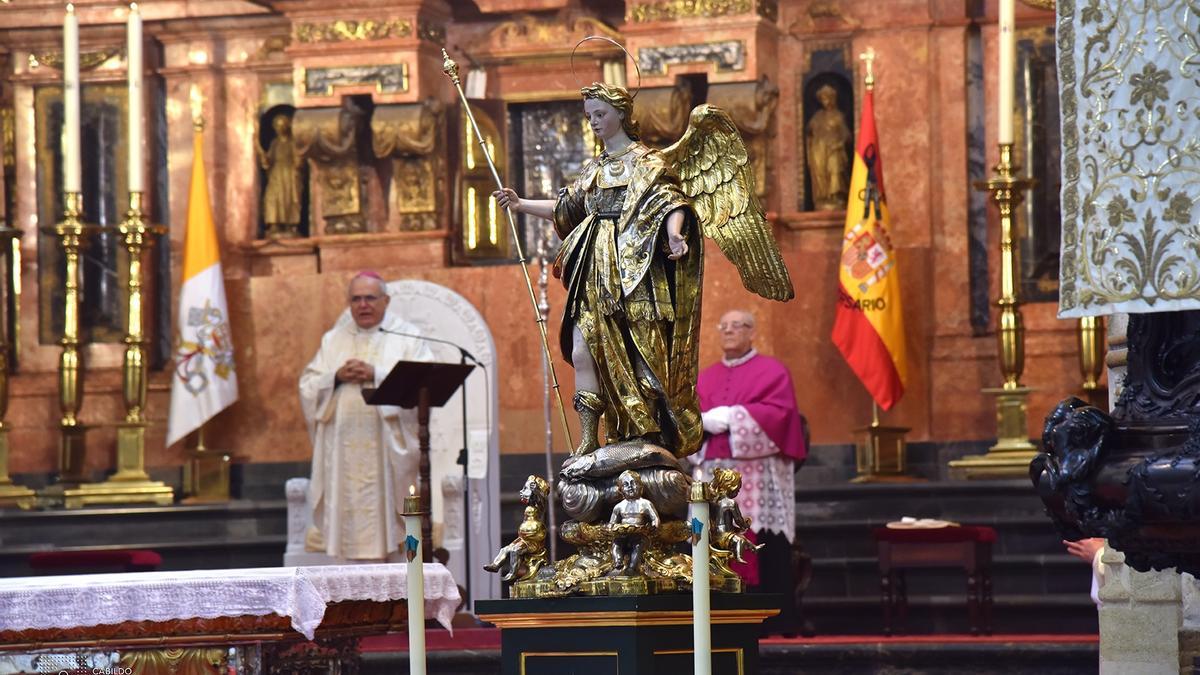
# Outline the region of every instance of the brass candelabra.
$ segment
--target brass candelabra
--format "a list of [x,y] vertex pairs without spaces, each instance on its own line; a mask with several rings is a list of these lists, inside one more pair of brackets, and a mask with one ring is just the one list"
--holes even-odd
[[[5,421],[8,402],[9,369],[8,346],[13,337],[7,334],[7,321],[4,321],[0,333],[0,507],[18,507],[22,509],[29,509],[36,504],[36,493],[28,488],[14,483],[9,474],[9,452],[8,427]],[[14,242],[19,241],[22,231],[8,227],[0,227],[0,248],[5,256],[12,256]],[[7,307],[7,294],[12,293],[12,285],[5,283],[5,296],[0,296],[0,306]]]
[[126,332],[124,338],[125,349],[123,357],[123,394],[126,411],[125,419],[117,425],[116,472],[102,483],[83,486],[78,504],[151,503],[167,506],[174,501],[173,489],[159,481],[152,481],[144,469],[146,421],[145,414],[147,391],[147,347],[143,293],[143,257],[154,245],[154,236],[166,231],[163,227],[149,224],[145,218],[142,193],[135,191],[129,194],[130,204],[125,220],[117,227],[127,254]]
[[80,349],[80,293],[82,273],[80,255],[90,227],[82,221],[82,194],[78,192],[64,192],[64,220],[43,231],[57,237],[64,256],[64,279],[63,322],[58,373],[60,417],[60,445],[59,470],[54,483],[40,492],[40,497],[51,504],[77,508],[81,488],[87,481],[85,468],[86,446],[86,429],[78,417],[83,397],[82,375],[83,367]]
[[1027,475],[1029,463],[1037,453],[1037,448],[1029,439],[1027,423],[1027,399],[1031,389],[1022,385],[1020,380],[1024,367],[1024,329],[1020,306],[1020,288],[1017,276],[1020,269],[1020,250],[1016,240],[1016,211],[1026,192],[1034,186],[1034,180],[1016,177],[1019,167],[1013,160],[1012,143],[1001,143],[999,147],[999,161],[993,168],[993,176],[988,180],[975,182],[976,189],[988,191],[999,212],[1001,228],[1000,239],[1000,296],[995,304],[1000,309],[998,336],[999,359],[1003,383],[1001,387],[982,389],[983,393],[996,396],[997,440],[986,454],[965,457],[949,463],[952,469],[959,470],[968,478],[1016,477]]

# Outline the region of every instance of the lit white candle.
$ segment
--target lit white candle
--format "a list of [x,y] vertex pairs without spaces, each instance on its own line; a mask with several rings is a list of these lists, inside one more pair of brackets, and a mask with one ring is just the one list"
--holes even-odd
[[62,141],[63,171],[63,188],[65,192],[81,192],[80,135],[80,93],[79,70],[79,23],[73,4],[67,4],[64,26],[64,50],[63,73],[64,103]]
[[693,605],[694,668],[695,675],[711,675],[711,614],[710,607],[709,548],[710,508],[705,495],[704,485],[697,476],[693,483],[689,495],[689,522],[692,532],[692,558],[693,562],[692,577]]
[[408,613],[409,658],[411,675],[425,675],[426,667],[424,594],[423,567],[422,516],[419,497],[416,493],[415,486],[410,485],[409,496],[404,499],[403,512],[406,534],[404,549],[408,558],[406,574],[407,586],[406,602]]
[[137,2],[130,4],[127,26],[128,102],[128,130],[129,152],[128,187],[130,192],[140,192],[144,190],[142,151],[144,131],[143,66],[143,50],[142,21]]
[[999,0],[999,110],[998,119],[999,123],[998,144],[1011,144],[1013,140],[1014,95],[1015,77],[1015,63],[1014,0]]

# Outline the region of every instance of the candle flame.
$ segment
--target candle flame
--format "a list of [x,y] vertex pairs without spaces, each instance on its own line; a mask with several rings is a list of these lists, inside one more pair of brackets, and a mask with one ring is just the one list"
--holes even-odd
[[411,496],[415,496],[415,485],[410,484],[409,489],[409,495]]
[[137,13],[139,10],[138,3],[136,2],[131,2],[129,8],[131,13]]
[[72,3],[68,3],[66,7],[66,9],[67,13],[72,14],[75,12],[74,4]]

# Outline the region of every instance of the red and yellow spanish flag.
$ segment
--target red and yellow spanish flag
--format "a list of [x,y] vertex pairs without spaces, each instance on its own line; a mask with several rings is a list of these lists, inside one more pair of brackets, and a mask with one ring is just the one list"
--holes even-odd
[[902,396],[906,379],[906,345],[895,251],[891,241],[882,170],[873,110],[873,92],[867,88],[862,107],[862,117],[850,183],[843,243],[839,267],[839,296],[832,338],[847,362],[877,403],[886,410],[891,408]]
[[216,230],[211,211],[204,163],[202,133],[198,128],[194,134],[194,149],[184,249],[182,278],[175,344],[175,362],[168,425],[167,444],[172,445],[238,399],[238,389],[233,347]]

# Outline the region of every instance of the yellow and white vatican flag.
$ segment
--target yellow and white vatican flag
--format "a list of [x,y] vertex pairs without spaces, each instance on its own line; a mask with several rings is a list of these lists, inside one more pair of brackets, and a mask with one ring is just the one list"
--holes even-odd
[[196,130],[194,141],[194,150],[177,327],[174,370],[168,428],[167,444],[172,445],[238,399],[238,393],[230,326],[216,232],[211,212],[204,166],[201,130]]

